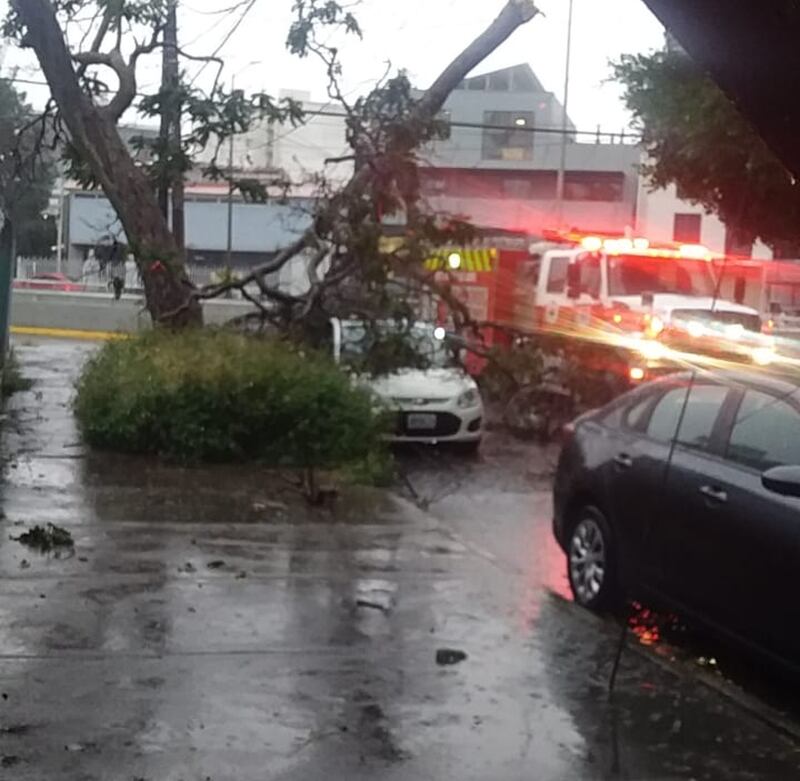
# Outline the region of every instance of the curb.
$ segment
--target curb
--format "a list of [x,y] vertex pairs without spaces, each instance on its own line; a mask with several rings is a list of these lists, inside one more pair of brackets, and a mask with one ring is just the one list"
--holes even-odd
[[[675,676],[696,681],[728,700],[749,714],[792,740],[800,742],[800,726],[780,711],[722,678],[697,667],[682,659],[668,660],[656,654],[646,647],[634,642],[629,631],[625,645],[625,651],[632,652]],[[611,629],[616,634],[621,629],[618,624],[609,625],[602,617],[593,614],[579,607],[554,591],[548,590],[553,603],[580,620],[595,626],[606,634],[611,636]]]
[[10,326],[11,335],[48,337],[50,338],[73,339],[91,341],[103,341],[127,339],[131,338],[131,334],[119,332],[98,331],[26,326]]

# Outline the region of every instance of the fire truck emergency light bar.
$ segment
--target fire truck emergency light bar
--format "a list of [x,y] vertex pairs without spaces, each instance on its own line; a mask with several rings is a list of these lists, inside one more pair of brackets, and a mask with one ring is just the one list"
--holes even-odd
[[610,255],[630,254],[653,257],[713,260],[714,256],[707,247],[700,244],[652,243],[647,238],[633,238],[614,236],[606,236],[573,232],[544,231],[545,237],[551,240],[578,246],[589,252],[605,252]]

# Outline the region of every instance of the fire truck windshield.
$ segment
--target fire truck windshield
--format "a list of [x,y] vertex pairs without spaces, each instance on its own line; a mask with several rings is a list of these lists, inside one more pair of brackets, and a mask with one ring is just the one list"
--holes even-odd
[[614,296],[638,296],[644,293],[666,293],[693,296],[712,297],[715,290],[715,281],[710,265],[707,261],[681,258],[660,258],[636,255],[609,256],[609,295]]

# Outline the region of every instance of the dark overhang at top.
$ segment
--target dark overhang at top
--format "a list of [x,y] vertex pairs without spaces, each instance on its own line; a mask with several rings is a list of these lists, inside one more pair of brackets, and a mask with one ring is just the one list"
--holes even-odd
[[737,106],[794,176],[800,179],[800,1],[792,0],[643,0],[694,60],[705,69]]

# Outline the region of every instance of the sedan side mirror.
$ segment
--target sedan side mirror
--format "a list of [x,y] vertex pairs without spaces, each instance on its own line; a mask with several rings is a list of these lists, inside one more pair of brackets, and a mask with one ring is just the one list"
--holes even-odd
[[763,485],[766,489],[783,496],[800,498],[800,466],[779,466],[768,470],[762,474],[761,480]]

